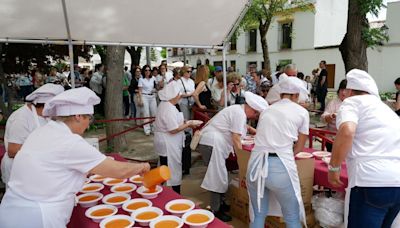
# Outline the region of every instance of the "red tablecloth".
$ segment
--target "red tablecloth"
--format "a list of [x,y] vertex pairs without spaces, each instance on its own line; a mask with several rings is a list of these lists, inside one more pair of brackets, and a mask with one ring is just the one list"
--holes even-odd
[[[67,226],[69,228],[98,228],[100,224],[94,222],[90,219],[85,216],[85,212],[87,208],[84,208],[79,205],[77,205],[74,209],[71,217],[70,222]],[[150,199],[154,206],[158,207],[164,211],[164,215],[170,214],[165,210],[165,205],[170,201],[174,199],[182,199],[183,197],[172,190],[168,188],[164,187],[162,192],[160,193],[158,197],[154,199]],[[226,228],[230,227],[229,225],[224,223],[218,219],[214,219],[213,223],[210,223],[208,227],[221,228],[227,227]],[[122,161],[127,161],[118,154],[110,154],[110,156],[114,156],[115,160]],[[110,188],[106,186],[101,192],[101,193],[105,195],[110,193]],[[137,194],[135,190],[131,195],[132,199],[135,198],[142,198]],[[128,215],[130,214],[120,208],[117,214],[124,214]],[[140,227],[139,224],[135,224],[136,227]],[[185,225],[184,227],[189,227]]]
[[[347,187],[348,183],[347,167],[345,163],[342,164],[342,168],[340,176],[340,178],[344,185],[338,188],[334,187],[329,183],[328,178],[328,169],[327,165],[321,160],[315,159],[314,183],[315,185],[322,186],[333,190],[338,191],[344,192],[346,187]],[[243,145],[243,150],[249,151],[249,152],[253,149],[254,145]],[[315,151],[314,149],[310,148],[304,148],[304,151],[307,152],[311,153]]]

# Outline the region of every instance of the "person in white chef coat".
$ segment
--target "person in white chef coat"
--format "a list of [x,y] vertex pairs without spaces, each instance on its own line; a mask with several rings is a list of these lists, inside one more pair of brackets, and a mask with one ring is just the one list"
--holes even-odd
[[[341,164],[346,158],[347,170],[349,179],[347,197],[349,193],[348,228],[368,227],[375,228],[382,227],[387,228],[391,226],[400,209],[400,118],[385,104],[381,101],[376,83],[372,77],[365,71],[354,69],[347,73],[347,92],[350,96],[345,99],[339,109],[336,119],[336,124],[338,131],[333,146],[332,156],[330,161],[328,179],[333,186],[339,186],[343,184],[340,179]],[[398,223],[391,227],[400,227]]]
[[75,202],[75,194],[81,190],[88,174],[98,174],[104,176],[118,178],[125,178],[148,171],[150,167],[148,163],[136,163],[119,162],[108,158],[94,147],[87,143],[81,136],[88,127],[94,111],[93,106],[100,102],[100,98],[92,91],[84,86],[80,88],[68,90],[56,96],[46,103],[42,115],[53,117],[56,121],[50,121],[30,134],[21,148],[14,160],[8,187],[0,206],[0,223],[2,228],[42,228],[65,227],[70,219]]
[[167,165],[171,170],[171,179],[167,180],[167,185],[172,187],[174,191],[180,194],[180,187],[182,179],[182,151],[185,138],[184,130],[188,128],[197,126],[191,121],[184,121],[183,113],[178,111],[175,105],[178,104],[181,98],[179,82],[171,82],[164,87],[158,94],[161,102],[160,103],[157,110],[154,126],[155,127],[154,134],[154,148],[160,159],[160,165]]
[[294,77],[290,77],[279,83],[281,100],[278,101],[265,110],[261,115],[259,119],[255,141],[255,145],[248,163],[247,180],[247,186],[250,198],[249,209],[251,222],[249,226],[254,228],[264,227],[265,219],[267,215],[273,215],[278,216],[283,214],[287,228],[302,228],[301,221],[305,224],[305,213],[301,193],[299,179],[295,161],[295,154],[302,151],[309,134],[309,115],[306,109],[298,104],[299,96],[302,90],[306,90],[301,80]]
[[226,222],[233,218],[225,213],[229,208],[223,201],[224,194],[228,188],[228,173],[226,168],[225,161],[229,156],[229,154],[242,148],[241,141],[241,137],[246,136],[247,130],[247,119],[256,119],[261,112],[268,107],[268,103],[262,97],[250,92],[245,92],[245,104],[241,105],[232,105],[222,110],[211,119],[209,123],[202,131],[199,143],[198,150],[202,155],[204,161],[208,168],[202,183],[201,187],[211,192],[210,203],[211,209],[218,218]]
[[23,106],[11,114],[7,121],[4,137],[4,143],[6,151],[1,163],[2,181],[7,185],[9,179],[14,157],[16,156],[29,134],[39,127],[45,125],[48,121],[42,114],[45,103],[58,94],[64,91],[64,88],[60,85],[50,83],[42,86],[30,94],[26,97],[27,103]]

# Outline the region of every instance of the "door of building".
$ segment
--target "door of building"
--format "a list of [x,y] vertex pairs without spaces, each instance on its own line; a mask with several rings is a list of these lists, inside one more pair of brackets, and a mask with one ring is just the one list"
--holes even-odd
[[328,88],[334,88],[335,86],[335,64],[327,64],[326,67],[328,74],[327,81],[328,79],[327,84],[328,82]]

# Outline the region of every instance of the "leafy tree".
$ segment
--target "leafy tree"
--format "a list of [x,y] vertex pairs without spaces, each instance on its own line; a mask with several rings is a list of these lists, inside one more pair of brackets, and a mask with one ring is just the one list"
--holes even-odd
[[126,49],[130,55],[131,57],[131,72],[133,76],[135,72],[133,71],[135,67],[140,65],[140,61],[142,49],[142,47],[128,46],[130,47],[126,47]]
[[385,7],[382,0],[348,0],[348,10],[347,31],[339,47],[345,67],[345,71],[347,72],[355,68],[364,70],[368,70],[367,48],[376,46],[377,45],[383,45],[383,43],[389,39],[383,28],[370,28],[367,18],[367,14],[371,13],[376,16],[378,15],[380,8]]
[[150,51],[150,60],[154,62],[156,62],[158,58],[156,52],[155,48],[151,48]]
[[243,30],[247,31],[251,29],[258,28],[260,35],[263,54],[264,64],[263,69],[267,70],[268,74],[271,74],[270,60],[269,58],[267,38],[267,33],[270,26],[273,21],[274,16],[278,14],[285,15],[291,14],[296,10],[305,11],[313,9],[313,5],[308,1],[299,0],[295,1],[285,0],[253,0],[250,7],[247,12],[245,16],[241,22],[240,26]]
[[166,48],[162,48],[161,52],[160,53],[161,57],[165,59],[167,58],[167,49]]

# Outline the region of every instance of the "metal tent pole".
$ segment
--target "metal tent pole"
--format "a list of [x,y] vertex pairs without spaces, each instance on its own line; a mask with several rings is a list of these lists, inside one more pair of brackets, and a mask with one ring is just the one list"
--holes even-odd
[[223,75],[224,91],[224,98],[225,96],[224,103],[224,107],[227,107],[227,99],[228,101],[227,92],[227,83],[226,66],[226,43],[224,43],[222,53],[223,53],[222,57],[223,63],[222,69],[223,67]]
[[73,57],[74,59],[73,52],[73,46],[71,36],[70,28],[69,23],[66,6],[65,0],[61,0],[62,2],[63,11],[64,15],[65,23],[67,32],[68,40],[69,53],[70,63],[70,69],[71,83],[71,87],[74,88],[75,88],[75,79],[74,68],[74,64]]

